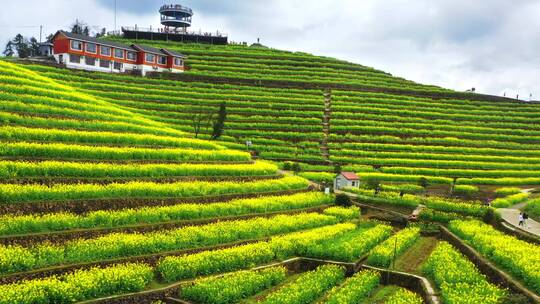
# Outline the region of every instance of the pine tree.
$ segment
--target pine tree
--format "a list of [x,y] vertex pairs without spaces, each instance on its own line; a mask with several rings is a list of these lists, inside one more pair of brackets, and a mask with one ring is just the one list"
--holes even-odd
[[5,47],[5,50],[3,51],[3,55],[9,57],[13,56],[14,54],[13,43],[10,39],[10,41],[8,41]]
[[29,43],[29,48],[31,56],[35,56],[39,55],[40,51],[39,48],[39,44],[36,38],[32,37],[31,36]]
[[71,33],[88,36],[90,35],[90,30],[87,24],[82,21],[79,21],[77,18],[76,21],[72,24],[71,29]]
[[217,120],[214,122],[213,127],[212,139],[218,139],[223,133],[226,117],[227,115],[225,102],[221,102],[219,110]]
[[19,58],[25,58],[30,56],[31,55],[31,51],[28,40],[21,35],[22,34],[17,34],[13,40],[12,41],[12,42],[15,47],[17,54]]

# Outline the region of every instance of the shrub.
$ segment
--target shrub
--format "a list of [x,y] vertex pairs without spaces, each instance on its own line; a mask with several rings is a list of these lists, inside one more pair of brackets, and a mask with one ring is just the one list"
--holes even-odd
[[351,200],[349,196],[345,194],[337,194],[335,198],[335,204],[339,206],[348,207],[352,205]]
[[505,197],[510,195],[517,194],[521,192],[521,189],[517,187],[503,187],[495,190],[494,192],[497,197]]
[[457,195],[460,195],[470,197],[478,193],[479,189],[477,186],[469,185],[455,185],[453,189],[453,193]]

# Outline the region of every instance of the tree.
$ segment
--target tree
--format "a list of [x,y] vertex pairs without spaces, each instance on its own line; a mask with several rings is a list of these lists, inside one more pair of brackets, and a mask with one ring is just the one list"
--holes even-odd
[[375,191],[375,194],[378,194],[380,190],[380,182],[378,179],[374,178],[369,178],[366,180],[366,184],[367,188],[371,189]]
[[39,44],[36,38],[32,37],[31,37],[29,41],[29,48],[31,56],[37,56],[39,53],[40,55]]
[[213,125],[212,139],[218,139],[223,133],[226,117],[227,115],[226,110],[226,106],[225,102],[222,102],[219,109],[218,116],[216,120]]
[[342,166],[338,163],[337,162],[334,166],[334,173],[338,174],[342,172]]
[[208,129],[212,121],[214,115],[212,114],[206,113],[201,109],[199,109],[192,117],[192,126],[194,131],[195,137],[196,138],[198,138],[198,136],[201,132],[203,128]]
[[419,180],[419,185],[425,189],[426,188],[429,186],[429,182],[427,178],[423,177],[422,176]]
[[339,194],[337,194],[335,198],[335,204],[339,206],[346,207],[352,206],[350,197],[348,195],[341,193]]
[[19,58],[25,58],[30,56],[31,54],[31,50],[29,41],[20,34],[17,34],[13,40],[12,41],[12,42],[15,47],[17,54]]
[[5,47],[5,50],[3,51],[3,55],[9,57],[13,56],[15,52],[14,51],[13,47],[13,43],[10,39],[10,41],[8,41]]
[[71,33],[88,36],[90,35],[90,30],[87,24],[82,21],[79,21],[77,18],[76,21],[72,24],[71,29]]
[[106,28],[102,28],[100,32],[98,33],[96,33],[95,37],[98,38],[106,36]]

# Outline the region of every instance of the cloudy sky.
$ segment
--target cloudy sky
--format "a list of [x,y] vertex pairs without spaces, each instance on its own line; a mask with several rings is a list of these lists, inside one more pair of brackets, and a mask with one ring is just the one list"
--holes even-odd
[[[228,32],[230,40],[252,43],[260,36],[262,44],[277,48],[331,56],[374,67],[411,80],[461,90],[475,87],[479,92],[500,95],[514,96],[519,93],[521,98],[528,98],[532,92],[534,99],[540,99],[540,7],[540,0],[317,0],[187,0],[176,2],[194,8],[193,30]],[[5,44],[9,38],[17,33],[39,37],[39,25],[43,25],[45,34],[52,33],[61,28],[67,29],[77,17],[97,30],[103,27],[114,29],[114,0],[24,0],[24,8],[19,1],[3,1],[0,13],[0,43]],[[136,24],[141,27],[159,26],[158,7],[166,3],[162,0],[117,0],[117,26]]]

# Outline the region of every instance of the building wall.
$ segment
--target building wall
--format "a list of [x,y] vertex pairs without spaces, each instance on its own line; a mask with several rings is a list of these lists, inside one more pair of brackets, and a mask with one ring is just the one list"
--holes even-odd
[[359,187],[359,181],[352,181],[347,179],[343,176],[342,175],[339,175],[335,178],[334,183],[334,188],[337,189],[341,189],[347,187]]

